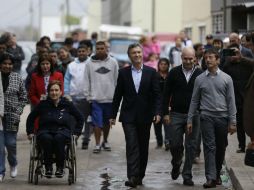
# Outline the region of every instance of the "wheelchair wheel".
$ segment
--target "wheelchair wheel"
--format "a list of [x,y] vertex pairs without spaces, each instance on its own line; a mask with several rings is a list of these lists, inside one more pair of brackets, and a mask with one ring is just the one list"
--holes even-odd
[[68,160],[69,164],[69,169],[68,184],[71,185],[71,184],[76,182],[77,171],[76,166],[76,150],[75,141],[74,137],[72,137],[70,146],[68,150],[69,150]]
[[73,183],[77,182],[76,181],[77,176],[77,172],[76,157],[76,147],[75,140],[73,137],[72,150],[72,158],[71,163],[73,170]]
[[28,183],[33,183],[34,168],[35,160],[36,159],[35,156],[36,152],[35,141],[36,141],[35,137],[33,138],[32,139],[30,143],[30,155],[29,168],[28,179]]
[[38,185],[38,180],[39,176],[38,173],[35,172],[34,179],[34,184],[37,185]]

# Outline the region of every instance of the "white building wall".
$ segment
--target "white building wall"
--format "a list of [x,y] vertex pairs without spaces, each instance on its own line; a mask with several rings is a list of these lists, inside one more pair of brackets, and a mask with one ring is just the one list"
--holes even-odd
[[192,28],[192,36],[190,36],[190,37],[194,43],[201,42],[202,35],[201,37],[200,33],[200,29],[201,27],[205,27],[205,34],[203,35],[203,39],[204,41],[204,37],[208,34],[211,34],[212,30],[211,25],[211,0],[183,0],[183,17],[182,24],[183,28]]
[[87,24],[88,36],[91,36],[91,33],[94,32],[99,32],[99,28],[101,24],[101,11],[102,13],[101,4],[101,0],[90,0],[88,4],[87,19]]

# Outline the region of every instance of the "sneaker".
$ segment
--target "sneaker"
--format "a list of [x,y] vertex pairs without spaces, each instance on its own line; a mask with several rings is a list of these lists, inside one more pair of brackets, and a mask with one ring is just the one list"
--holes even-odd
[[104,150],[109,151],[111,151],[111,148],[108,142],[103,142],[101,146]]
[[53,170],[52,167],[48,167],[50,168],[46,168],[45,175],[46,178],[51,178],[53,174]]
[[0,174],[0,183],[3,182],[4,178],[4,174]]
[[82,148],[83,150],[88,149],[88,143],[87,142],[83,142],[82,144]]
[[17,172],[17,166],[12,166],[14,167],[10,166],[10,176],[13,178],[15,178],[17,175],[18,170]]
[[55,176],[58,178],[62,178],[64,176],[64,172],[63,168],[60,168],[60,167],[56,169]]
[[100,153],[101,149],[102,148],[98,145],[96,145],[93,150],[93,153]]
[[236,153],[245,153],[245,149],[241,149],[241,148],[237,150],[236,149]]
[[161,149],[162,147],[162,145],[158,145],[154,148],[157,149]]
[[184,178],[183,185],[188,186],[194,186],[194,181],[193,183],[192,179],[185,179]]

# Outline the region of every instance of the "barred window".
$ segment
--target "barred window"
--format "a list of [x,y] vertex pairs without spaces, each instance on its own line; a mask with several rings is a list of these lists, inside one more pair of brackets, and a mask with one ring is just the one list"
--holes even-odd
[[185,30],[186,36],[190,38],[191,40],[192,38],[192,28],[190,27],[186,27]]
[[202,42],[200,43],[205,44],[206,29],[206,27],[204,26],[200,26],[199,29],[199,42]]
[[212,16],[212,29],[213,33],[218,33],[223,32],[223,15],[221,12],[220,14],[216,14]]

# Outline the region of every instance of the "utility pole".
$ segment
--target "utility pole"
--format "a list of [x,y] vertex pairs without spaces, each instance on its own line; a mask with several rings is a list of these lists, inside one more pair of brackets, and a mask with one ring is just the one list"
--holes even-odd
[[71,32],[70,31],[70,7],[69,0],[66,0],[66,19],[67,29],[67,33]]
[[227,29],[227,0],[223,0],[223,19],[224,33],[228,32],[226,31]]
[[39,0],[39,22],[38,35],[39,39],[41,36],[42,22],[42,0]]
[[30,0],[30,9],[29,7],[30,15],[30,37],[31,41],[34,40],[34,28],[33,23],[34,13],[33,4],[33,0]]
[[65,9],[64,5],[65,7],[64,3],[60,5],[61,17],[61,38],[64,38],[65,34],[65,27],[66,21],[65,10],[63,9]]
[[156,13],[155,15],[156,5],[155,0],[152,0],[152,28],[151,26],[152,32],[155,32],[155,19]]

